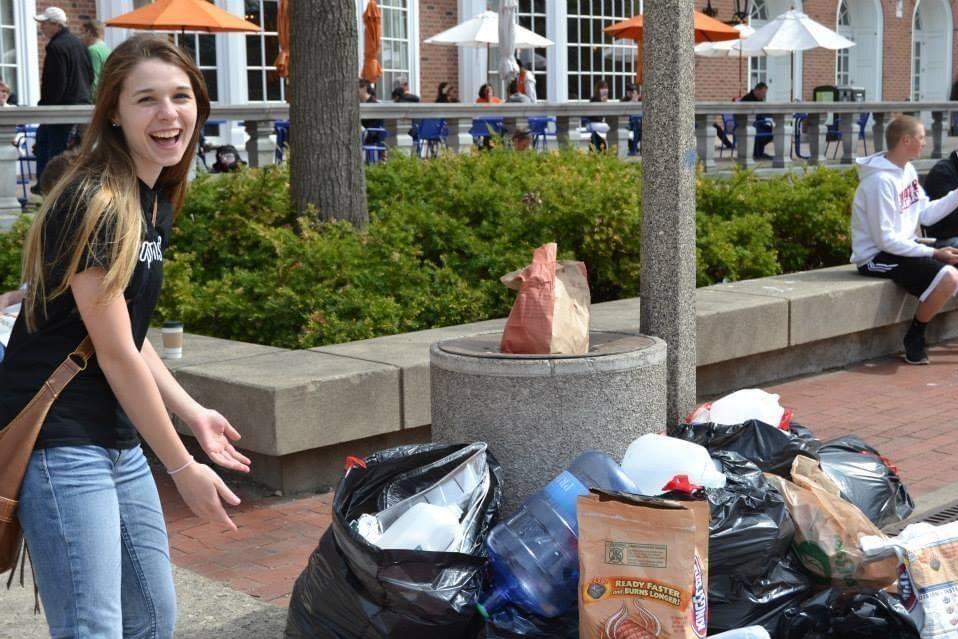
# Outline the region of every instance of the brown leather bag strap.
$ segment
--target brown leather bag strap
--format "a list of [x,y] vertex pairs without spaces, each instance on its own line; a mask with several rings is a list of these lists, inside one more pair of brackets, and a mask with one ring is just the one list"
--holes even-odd
[[52,393],[54,400],[76,375],[85,370],[94,352],[93,342],[88,335],[74,351],[69,354],[43,385]]

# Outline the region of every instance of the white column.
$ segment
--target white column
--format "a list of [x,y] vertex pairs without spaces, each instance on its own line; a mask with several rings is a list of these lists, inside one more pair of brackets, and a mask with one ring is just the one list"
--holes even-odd
[[[478,89],[486,80],[487,53],[485,49],[478,49],[459,47],[459,88],[460,100],[464,103],[474,103],[478,95]],[[486,10],[486,0],[459,0],[458,4],[459,10],[459,23],[463,22]],[[435,34],[425,34],[430,36]]]
[[[134,9],[132,0],[97,0],[97,19],[103,22],[109,19],[129,12]],[[112,50],[131,35],[130,30],[111,27],[106,27],[104,31],[104,40]]]
[[408,10],[409,22],[408,28],[410,57],[409,66],[409,77],[410,91],[416,95],[423,96],[423,89],[420,74],[420,39],[419,16],[419,0],[409,0]]
[[14,23],[16,27],[16,57],[18,65],[17,76],[18,88],[16,97],[19,105],[36,105],[40,96],[40,75],[37,24],[33,18],[37,15],[36,0],[22,0],[13,3],[14,11]]
[[[248,84],[246,70],[246,36],[240,33],[216,35],[217,71],[219,100],[219,104],[242,104],[248,102]],[[247,140],[247,133],[243,122],[233,120],[228,126],[221,129],[224,144],[229,144],[241,149],[245,147]],[[219,7],[236,15],[245,15],[245,0],[218,0]]]
[[547,82],[549,102],[556,103],[566,102],[568,98],[568,48],[564,43],[568,43],[567,32],[567,2],[555,2],[547,5],[547,37],[557,44],[547,49]]

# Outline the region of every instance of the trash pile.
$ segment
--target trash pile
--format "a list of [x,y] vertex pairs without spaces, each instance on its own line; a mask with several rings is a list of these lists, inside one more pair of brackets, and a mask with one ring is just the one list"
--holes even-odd
[[290,604],[286,636],[291,639],[466,638],[695,639],[708,636],[727,639],[934,638],[958,636],[958,525],[912,524],[897,537],[885,537],[880,528],[907,518],[915,507],[892,463],[855,436],[820,442],[768,393],[748,388],[700,407],[667,433],[640,436],[625,451],[620,465],[606,452],[590,451],[573,458],[566,469],[504,519],[498,513],[503,489],[500,468],[486,444],[402,446],[350,461],[334,496],[332,522],[296,583]]

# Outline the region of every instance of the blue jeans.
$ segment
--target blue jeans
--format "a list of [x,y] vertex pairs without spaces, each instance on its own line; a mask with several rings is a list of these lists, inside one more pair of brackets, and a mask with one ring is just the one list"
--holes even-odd
[[167,533],[156,487],[141,447],[121,450],[90,446],[44,448],[33,452],[21,490],[18,513],[35,571],[39,591],[52,638],[112,639],[129,638],[167,639],[173,636],[176,612]]

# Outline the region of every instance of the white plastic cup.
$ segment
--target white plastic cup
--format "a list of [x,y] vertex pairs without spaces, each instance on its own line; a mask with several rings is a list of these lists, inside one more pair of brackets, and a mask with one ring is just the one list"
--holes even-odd
[[161,328],[162,340],[162,357],[165,359],[178,359],[182,358],[183,342],[183,322],[178,322],[169,321],[163,323]]
[[647,434],[633,441],[626,452],[621,465],[623,471],[638,487],[640,494],[651,496],[661,495],[665,492],[664,487],[677,476],[686,476],[692,484],[705,487],[716,488],[723,487],[727,481],[725,475],[717,469],[706,449],[700,445],[680,439],[657,434]]

